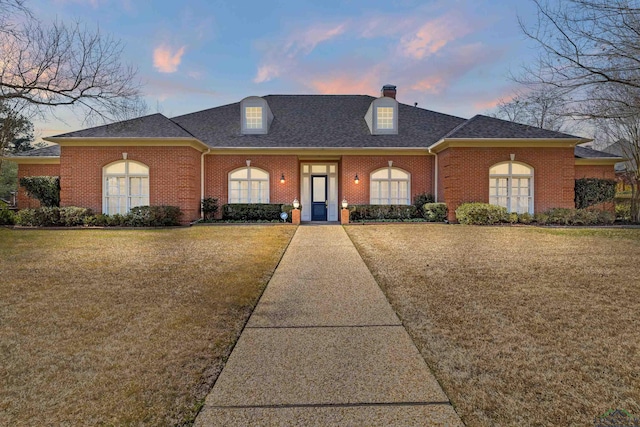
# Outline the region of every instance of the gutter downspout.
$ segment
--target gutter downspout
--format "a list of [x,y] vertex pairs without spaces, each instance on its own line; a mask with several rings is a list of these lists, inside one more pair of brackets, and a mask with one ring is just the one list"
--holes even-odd
[[434,199],[437,204],[438,202],[438,157],[437,153],[432,152],[430,148],[428,150],[430,154],[436,155],[435,156],[435,167],[434,190]]
[[[205,155],[210,153],[212,148],[208,148],[206,151],[202,152],[201,157],[201,203],[204,198],[205,194],[205,181],[204,162],[204,157]],[[201,219],[204,219],[204,213],[201,208]]]

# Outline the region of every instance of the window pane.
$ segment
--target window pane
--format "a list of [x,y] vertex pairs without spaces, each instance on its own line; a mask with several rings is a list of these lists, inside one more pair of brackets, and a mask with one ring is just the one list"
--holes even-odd
[[148,174],[148,167],[145,166],[134,162],[128,162],[129,172],[129,174]]
[[269,178],[269,174],[266,172],[262,170],[254,168],[251,168],[251,179],[265,179],[265,180]]
[[245,123],[247,129],[262,129],[262,107],[245,107],[245,115],[246,125]]
[[402,170],[395,168],[391,168],[391,178],[394,179],[407,179],[409,178],[409,174],[406,172]]
[[512,174],[515,175],[531,175],[531,168],[528,167],[524,165],[516,163],[512,163]]
[[326,177],[313,177],[312,180],[313,189],[312,202],[324,202],[327,200],[326,195]]
[[393,113],[394,107],[377,107],[377,129],[393,129]]
[[490,175],[501,174],[506,176],[509,172],[509,165],[508,163],[504,163],[502,164],[496,165],[491,168],[490,169]]
[[325,165],[312,165],[311,168],[311,173],[327,173],[327,166]]
[[389,169],[385,168],[372,173],[371,175],[371,179],[387,179],[388,177],[388,170]]
[[230,178],[233,179],[247,179],[248,177],[248,168],[244,168],[237,170],[230,173]]
[[125,173],[126,162],[125,161],[121,161],[105,167],[105,174],[120,174],[124,175]]

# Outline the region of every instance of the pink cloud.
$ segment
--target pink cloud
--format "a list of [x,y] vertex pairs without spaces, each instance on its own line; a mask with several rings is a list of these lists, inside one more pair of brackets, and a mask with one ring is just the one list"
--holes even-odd
[[428,22],[420,27],[414,32],[410,33],[401,38],[399,46],[403,55],[415,59],[420,60],[439,51],[451,42],[464,36],[472,31],[472,27],[459,18],[450,15],[446,15]]
[[442,76],[432,76],[418,81],[410,87],[411,89],[419,92],[436,93],[440,92],[444,83],[445,83]]
[[154,50],[153,54],[154,66],[159,72],[166,73],[173,73],[177,71],[177,69],[181,62],[186,46],[182,46],[175,52],[169,47],[165,45],[160,45]]
[[295,31],[287,37],[284,44],[274,46],[267,50],[264,61],[258,66],[257,73],[253,80],[256,83],[266,82],[278,77],[289,69],[295,68],[298,58],[309,54],[315,49],[317,45],[332,39],[344,33],[347,26],[346,22],[336,25],[317,25],[301,31]]

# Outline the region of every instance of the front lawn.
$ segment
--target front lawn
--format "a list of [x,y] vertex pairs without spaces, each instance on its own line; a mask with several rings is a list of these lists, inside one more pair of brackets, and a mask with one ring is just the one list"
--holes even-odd
[[174,425],[191,420],[217,377],[231,349],[295,230],[293,226],[228,226],[224,227],[199,227],[164,230],[0,230],[0,425]]
[[640,417],[640,229],[555,229],[520,227],[483,227],[435,225],[347,226],[347,231],[466,424],[470,426],[521,425],[593,425],[594,418],[613,408],[621,408]]

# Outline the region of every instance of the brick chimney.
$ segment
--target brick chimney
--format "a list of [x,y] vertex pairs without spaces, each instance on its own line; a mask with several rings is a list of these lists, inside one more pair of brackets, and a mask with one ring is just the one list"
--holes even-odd
[[383,86],[381,92],[381,96],[385,97],[389,97],[395,99],[396,99],[396,86],[387,84]]

